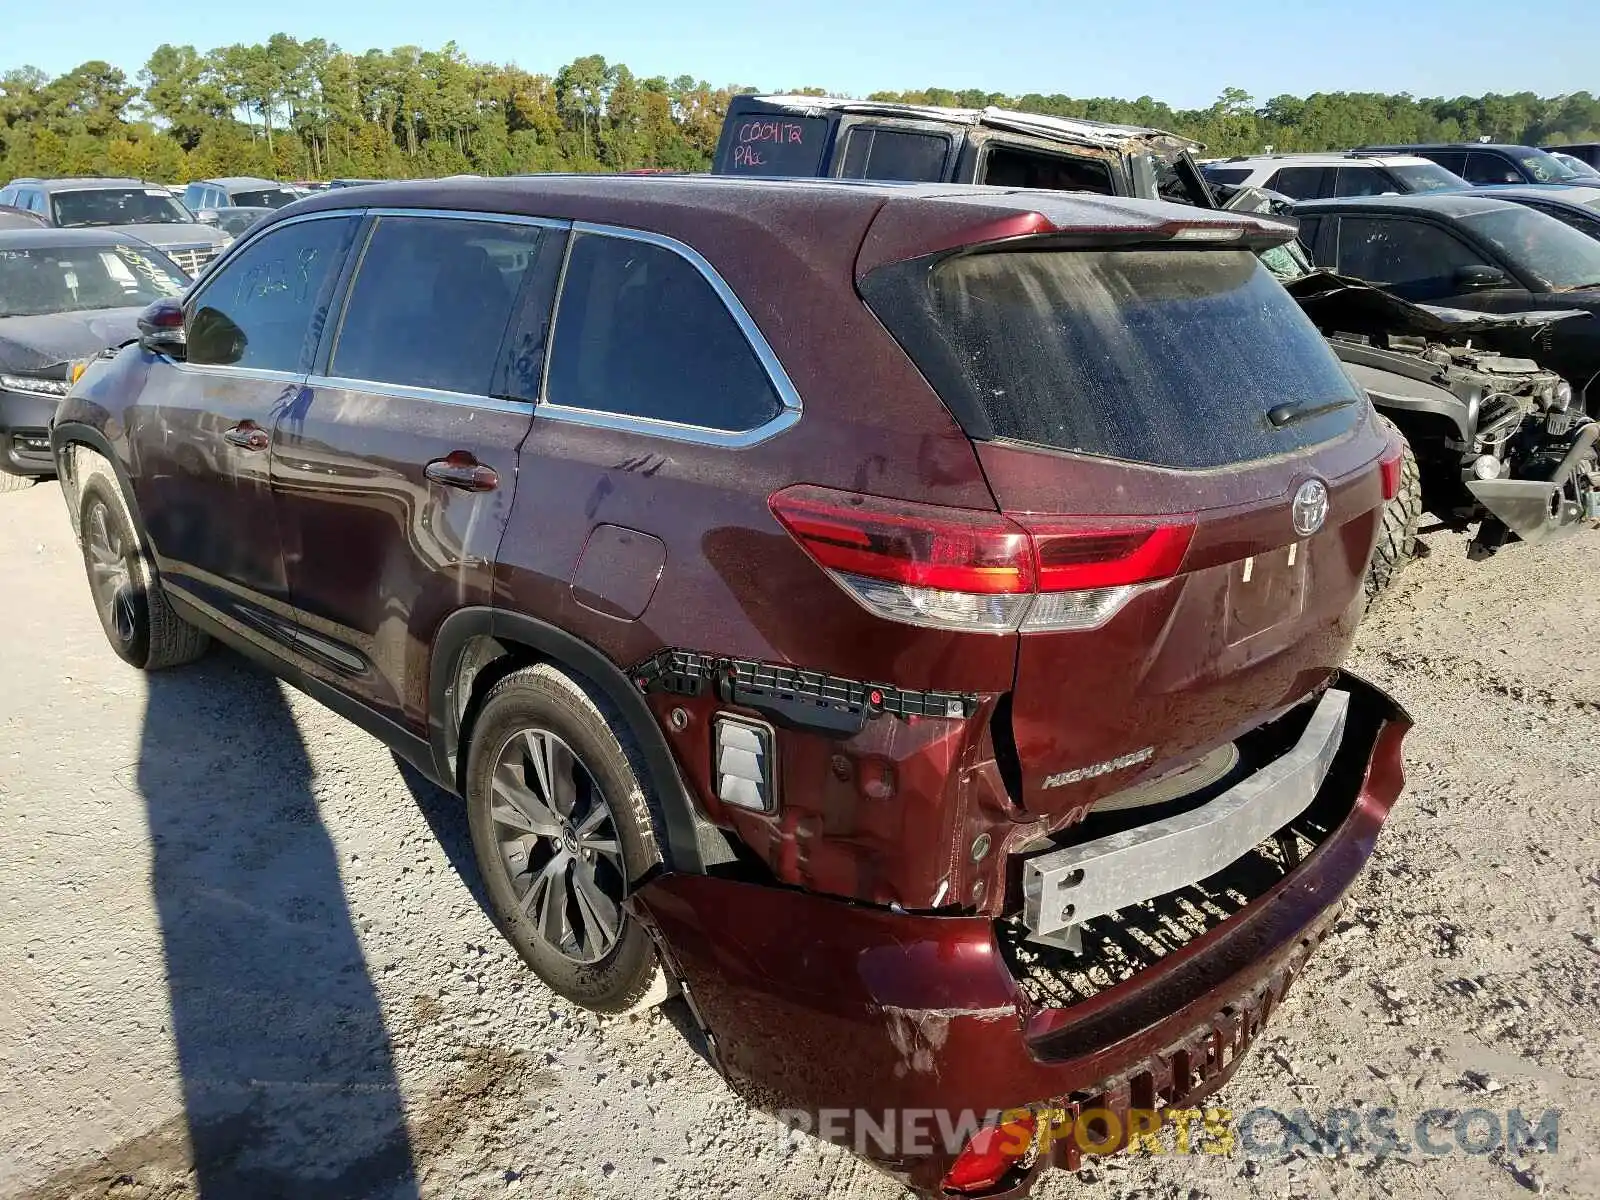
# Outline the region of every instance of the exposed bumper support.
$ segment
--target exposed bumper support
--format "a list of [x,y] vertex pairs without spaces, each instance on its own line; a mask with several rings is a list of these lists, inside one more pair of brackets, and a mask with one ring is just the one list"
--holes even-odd
[[1077,950],[1079,927],[1089,920],[1202,880],[1243,856],[1253,847],[1300,815],[1317,795],[1343,738],[1350,701],[1350,693],[1332,688],[1323,694],[1300,740],[1290,751],[1202,806],[1179,815],[1032,858],[1024,866],[1024,921],[1033,940]]

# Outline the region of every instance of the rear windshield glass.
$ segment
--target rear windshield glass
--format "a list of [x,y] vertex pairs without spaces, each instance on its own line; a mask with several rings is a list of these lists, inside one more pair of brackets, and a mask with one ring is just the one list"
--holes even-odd
[[255,190],[237,191],[232,194],[232,204],[243,207],[260,207],[281,208],[299,198],[296,194],[286,189],[277,188]]
[[1001,439],[1173,468],[1202,469],[1295,451],[1342,434],[1357,423],[1366,401],[1302,311],[1252,254],[1239,250],[1036,251],[977,254],[883,268],[864,281],[868,299],[974,437]]

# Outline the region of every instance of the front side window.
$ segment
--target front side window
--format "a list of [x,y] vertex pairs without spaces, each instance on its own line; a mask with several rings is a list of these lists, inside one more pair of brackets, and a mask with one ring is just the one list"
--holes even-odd
[[1510,162],[1497,154],[1474,152],[1468,156],[1464,173],[1464,177],[1471,183],[1477,185],[1515,183],[1525,182],[1520,173]]
[[171,263],[148,249],[129,246],[98,246],[66,245],[0,249],[0,317],[29,316],[85,310],[142,306],[162,298],[180,295],[190,282]]
[[1408,299],[1438,299],[1458,292],[1457,278],[1462,267],[1488,265],[1477,251],[1441,227],[1417,221],[1376,217],[1344,216],[1340,220],[1338,246],[1338,272],[1392,288]]
[[670,422],[730,433],[754,430],[778,415],[782,406],[773,384],[728,307],[695,265],[668,247],[629,238],[583,233],[574,234],[557,309],[545,398],[553,405]]
[[543,232],[541,227],[511,223],[426,217],[383,217],[378,220],[360,261],[328,372],[335,377],[390,383],[478,395],[488,394],[500,345],[524,277],[535,258]]
[[1315,166],[1293,166],[1280,169],[1267,183],[1266,188],[1297,199],[1311,199],[1321,196],[1325,177],[1330,168]]
[[201,185],[191,184],[186,187],[183,197],[183,203],[192,211],[198,211],[206,206],[204,202],[205,189]]
[[1245,167],[1221,167],[1207,166],[1202,168],[1203,173],[1208,181],[1220,185],[1236,185],[1245,183],[1252,174],[1252,169]]
[[1371,166],[1343,166],[1338,168],[1334,194],[1338,196],[1353,196],[1380,195],[1397,191],[1395,184],[1381,169]]
[[839,177],[862,179],[935,182],[943,180],[950,147],[950,138],[942,134],[929,134],[857,124],[849,129]]
[[153,188],[97,188],[88,190],[55,192],[52,197],[54,224],[62,227],[107,226],[156,223],[190,223],[195,219],[170,192]]
[[187,322],[188,362],[198,365],[226,365],[292,372],[307,370],[310,349],[325,323],[333,288],[357,221],[353,217],[300,221],[275,229],[243,249],[210,277],[191,305]]

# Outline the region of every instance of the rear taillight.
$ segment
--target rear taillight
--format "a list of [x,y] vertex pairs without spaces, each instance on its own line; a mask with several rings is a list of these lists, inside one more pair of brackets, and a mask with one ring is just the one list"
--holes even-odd
[[1177,574],[1194,531],[1194,518],[1018,517],[915,503],[803,485],[779,491],[769,499],[773,514],[809,555],[867,609],[890,619],[928,627],[997,633],[1094,629],[1105,623],[1135,595]]
[[1385,502],[1396,499],[1400,489],[1404,448],[1399,442],[1392,441],[1379,463],[1382,493]]
[[992,1191],[1015,1166],[1027,1158],[1033,1147],[1036,1130],[1035,1114],[1023,1112],[1004,1124],[985,1128],[974,1134],[942,1181],[942,1187],[947,1192],[969,1195]]

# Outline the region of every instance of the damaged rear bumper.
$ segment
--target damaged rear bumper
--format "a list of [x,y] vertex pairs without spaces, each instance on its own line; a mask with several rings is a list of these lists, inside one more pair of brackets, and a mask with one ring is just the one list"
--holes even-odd
[[[1029,1106],[1073,1113],[1192,1106],[1223,1084],[1336,916],[1341,899],[1361,871],[1403,783],[1401,742],[1411,722],[1386,694],[1346,675],[1333,685],[1348,696],[1338,751],[1294,833],[1307,848],[1296,866],[1286,852],[1276,880],[1193,939],[1160,952],[1119,981],[1096,990],[1055,984],[1053,963],[1018,955],[1003,923],[977,917],[906,914],[771,886],[701,876],[667,875],[647,884],[633,898],[703,1026],[719,1069],[752,1103],[865,1153],[921,1194],[935,1196],[963,1141],[940,1136],[972,1119]],[[1068,1137],[1014,1172],[994,1194],[1020,1194],[1049,1162],[1074,1167],[1080,1148]]]

